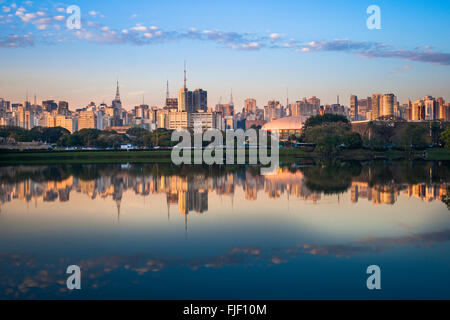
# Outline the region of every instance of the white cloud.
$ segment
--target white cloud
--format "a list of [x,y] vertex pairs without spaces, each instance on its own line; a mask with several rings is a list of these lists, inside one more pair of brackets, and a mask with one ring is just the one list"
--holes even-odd
[[131,30],[137,31],[144,32],[148,31],[147,27],[140,25],[136,25],[136,26],[131,28]]
[[23,15],[20,15],[20,17],[22,20],[22,21],[26,23],[34,19],[35,17],[36,19],[36,15],[33,13],[27,13]]
[[276,41],[280,39],[282,36],[281,34],[277,33],[271,33],[270,36],[269,36],[272,41]]
[[252,43],[245,44],[239,47],[238,48],[238,49],[247,50],[256,50],[260,48],[261,48],[261,44],[257,42],[250,42]]

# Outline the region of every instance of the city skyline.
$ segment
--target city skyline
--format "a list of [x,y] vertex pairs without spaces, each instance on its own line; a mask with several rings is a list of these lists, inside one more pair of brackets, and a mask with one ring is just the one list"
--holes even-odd
[[[111,89],[110,99],[99,100],[93,99],[87,100],[85,104],[74,105],[69,102],[74,99],[65,96],[61,99],[53,99],[53,97],[38,97],[35,93],[31,93],[26,90],[23,99],[12,100],[7,98],[8,94],[0,95],[0,99],[7,101],[12,104],[22,104],[27,101],[33,106],[36,100],[36,105],[40,106],[44,102],[51,101],[68,103],[68,109],[74,111],[88,107],[93,102],[96,106],[105,105],[111,105],[117,96],[117,92],[112,90],[116,90],[117,86],[122,87],[119,80],[116,80],[114,85]],[[318,99],[323,102],[322,98],[318,95],[304,96],[297,96],[293,99],[293,95],[287,96],[278,100],[270,97],[262,102],[250,95],[246,96],[242,101],[235,103],[235,99],[233,96],[233,91],[231,91],[229,96],[221,96],[218,101],[212,101],[208,100],[207,108],[215,109],[216,105],[225,104],[232,102],[235,108],[236,113],[242,111],[246,106],[246,100],[256,100],[256,108],[263,109],[270,102],[279,102],[282,106],[287,107],[287,98],[290,105],[308,99]],[[357,93],[353,92],[348,96],[348,100],[344,100],[339,94],[335,95],[334,100],[326,103],[321,103],[322,106],[337,104],[347,107],[351,110],[352,101],[352,97],[370,97],[375,94],[393,94],[399,103],[405,103],[423,99],[425,97],[432,96],[430,97],[443,98],[445,102],[450,100],[446,95],[440,94],[434,95],[426,94],[422,96],[417,95],[409,97],[404,100],[399,100],[399,95],[391,92],[396,92],[396,89],[384,92],[374,91],[366,95],[361,95]],[[130,112],[135,108],[144,105],[161,108],[166,107],[166,103],[167,91],[165,91],[160,104],[151,104],[146,102],[145,95],[140,96],[140,101],[135,104],[128,104],[122,99],[122,108]],[[169,99],[178,99],[180,91],[184,88],[179,89],[170,91]],[[198,90],[208,92],[207,88],[203,86],[194,89],[186,88],[191,92]],[[169,82],[165,81],[166,88]]]
[[[324,105],[335,103],[338,93],[346,106],[350,100],[350,95],[369,96],[376,92],[384,93],[393,92],[400,102],[417,99],[428,95],[450,99],[448,84],[450,80],[450,46],[441,30],[448,30],[448,2],[436,1],[431,4],[414,1],[404,5],[379,1],[382,15],[382,30],[368,30],[366,24],[368,3],[351,1],[344,5],[319,2],[315,4],[305,2],[283,1],[276,6],[264,1],[258,4],[233,2],[227,5],[200,1],[190,4],[135,2],[127,5],[112,1],[105,4],[76,1],[82,13],[82,29],[69,31],[64,29],[67,16],[63,9],[68,6],[50,2],[0,1],[0,51],[3,57],[0,62],[3,76],[0,81],[0,96],[6,100],[23,102],[27,91],[31,98],[35,94],[43,100],[68,101],[71,109],[82,108],[90,102],[110,102],[114,82],[119,78],[123,105],[128,110],[142,103],[143,94],[147,105],[165,106],[166,81],[170,81],[170,97],[176,97],[178,89],[183,87],[183,60],[188,62],[188,89],[205,88],[208,92],[209,106],[214,106],[221,99],[227,101],[232,90],[236,107],[242,108],[246,98],[256,98],[259,107],[268,100],[286,101],[288,87],[290,102],[313,96],[320,97]],[[272,19],[269,28],[266,22],[273,15],[284,19]],[[200,6],[203,10],[202,14],[197,14],[195,8]],[[229,21],[239,21],[239,28]]]

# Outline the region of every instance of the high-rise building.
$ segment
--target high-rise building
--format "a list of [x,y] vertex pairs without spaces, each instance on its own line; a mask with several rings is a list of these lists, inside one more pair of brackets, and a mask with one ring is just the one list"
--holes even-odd
[[122,105],[120,95],[119,86],[119,82],[117,81],[116,93],[115,98],[112,102],[112,107],[116,109],[122,109]]
[[166,109],[172,110],[175,109],[175,111],[178,107],[178,99],[176,98],[166,98]]
[[370,120],[375,120],[381,116],[382,114],[381,105],[382,107],[382,95],[377,93],[372,95],[372,119]]
[[177,130],[188,129],[191,123],[191,113],[189,112],[169,112],[167,115],[168,118],[167,129],[172,130]]
[[95,129],[96,127],[96,121],[97,123],[96,115],[94,111],[81,111],[78,118],[78,130],[87,129]]
[[66,129],[72,133],[76,131],[77,131],[77,122],[75,118],[64,116],[66,115],[58,115],[54,117],[55,125],[53,126],[65,128]]
[[58,104],[58,114],[64,115],[68,115],[69,113],[69,103],[65,101],[59,101]]
[[245,104],[244,109],[245,114],[254,113],[256,113],[257,106],[256,104],[256,100],[251,98],[249,98],[245,100]]
[[51,112],[58,110],[58,104],[53,100],[49,100],[45,101],[42,101],[42,107],[44,111]]
[[272,101],[268,101],[267,106],[264,107],[264,120],[268,122],[278,119],[282,117],[282,109],[279,101],[271,100]]
[[423,100],[416,100],[412,105],[412,113],[411,120],[416,121],[421,120],[425,120],[425,105]]
[[358,99],[356,95],[351,95],[350,98],[350,116],[352,120],[358,120],[358,114],[359,116],[358,109]]
[[320,99],[315,96],[314,96],[307,100],[308,103],[312,105],[316,108],[320,108]]
[[412,120],[412,116],[413,108],[412,104],[410,100],[409,100],[403,104],[404,113],[403,114],[403,118],[406,120]]
[[190,90],[189,92],[187,88],[183,88],[179,90],[178,95],[178,112],[192,112],[193,106],[193,96],[191,91]]
[[437,105],[438,111],[439,114],[438,119],[446,121],[447,120],[446,116],[445,103],[444,99],[442,97],[438,97],[436,101],[437,101]]
[[384,94],[382,100],[382,116],[387,116],[387,117],[396,115],[395,114],[394,110],[395,100],[395,95],[393,94]]
[[186,67],[186,64],[185,63],[184,72],[184,87],[179,90],[178,95],[178,112],[193,112],[193,93],[187,89]]
[[193,99],[193,112],[201,111],[205,111],[206,112],[208,107],[207,106],[207,91],[201,89],[197,89],[192,93]]
[[434,120],[439,118],[439,114],[437,101],[432,97],[431,96],[427,96],[423,99],[425,106],[425,119],[428,120]]

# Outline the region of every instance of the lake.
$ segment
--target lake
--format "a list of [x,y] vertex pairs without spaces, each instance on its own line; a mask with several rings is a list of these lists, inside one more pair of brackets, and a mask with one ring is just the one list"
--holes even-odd
[[[320,162],[307,161],[299,163],[286,163],[270,174],[261,175],[259,166],[175,166],[167,164],[109,164],[21,165],[0,167],[0,299],[6,299],[345,299],[450,299],[450,212],[446,204],[447,186],[450,182],[450,162]],[[368,290],[366,269],[371,265],[378,265],[381,270],[381,290]],[[81,290],[67,290],[68,265],[78,265],[81,270]]]

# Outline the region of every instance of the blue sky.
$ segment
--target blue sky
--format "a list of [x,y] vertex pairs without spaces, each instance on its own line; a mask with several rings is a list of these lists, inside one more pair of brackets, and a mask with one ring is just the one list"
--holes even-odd
[[[397,94],[401,102],[409,98],[416,99],[426,95],[443,96],[446,100],[450,100],[450,1],[381,1],[375,0],[317,1],[244,1],[174,1],[71,1],[66,3],[54,1],[0,1],[0,97],[15,101],[23,101],[27,90],[31,98],[36,93],[38,101],[45,99],[68,100],[72,109],[84,106],[90,102],[109,102],[114,98],[116,78],[120,80],[122,100],[127,109],[141,103],[144,95],[146,104],[162,106],[165,95],[165,83],[168,79],[172,97],[183,84],[183,61],[188,63],[188,88],[194,89],[199,87],[208,90],[208,103],[211,107],[220,100],[228,103],[232,89],[235,103],[240,108],[245,98],[254,97],[261,108],[270,99],[286,100],[286,87],[291,101],[316,95],[325,103],[334,103],[338,93],[343,103],[348,105],[350,93],[365,97],[376,92]],[[68,30],[65,25],[68,14],[63,10],[70,5],[79,5],[83,21],[81,30]],[[381,30],[369,30],[366,26],[367,6],[377,4],[381,10]]]

